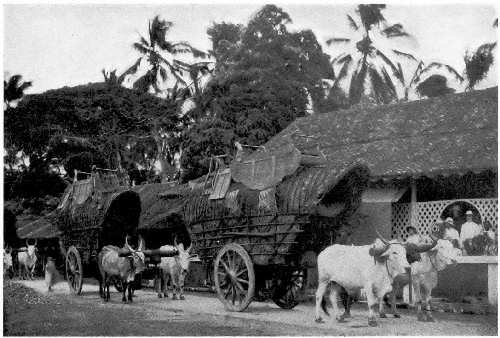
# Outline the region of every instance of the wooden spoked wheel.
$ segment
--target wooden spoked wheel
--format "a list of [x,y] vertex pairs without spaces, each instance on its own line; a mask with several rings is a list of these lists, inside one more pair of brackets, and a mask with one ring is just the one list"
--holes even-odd
[[214,282],[218,298],[229,311],[244,311],[252,301],[255,290],[255,274],[253,264],[246,250],[240,245],[232,243],[224,246],[219,252],[214,262]]
[[305,270],[294,270],[284,274],[280,279],[275,281],[276,283],[272,298],[273,301],[280,307],[284,309],[291,309],[298,305],[299,301],[298,300],[300,296],[304,291],[305,287]]
[[66,270],[66,277],[70,290],[73,294],[80,295],[81,293],[83,282],[83,270],[81,258],[79,253],[76,247],[72,246],[67,250],[66,257],[66,262],[65,266]]

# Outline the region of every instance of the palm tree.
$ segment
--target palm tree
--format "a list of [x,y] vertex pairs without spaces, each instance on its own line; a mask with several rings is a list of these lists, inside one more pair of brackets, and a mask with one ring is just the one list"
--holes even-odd
[[465,52],[464,59],[465,67],[464,74],[467,80],[467,85],[465,90],[468,91],[473,90],[475,86],[479,82],[485,78],[490,68],[494,61],[494,55],[493,50],[496,46],[496,42],[492,43],[486,43],[478,47],[478,49],[472,53],[468,51]]
[[21,99],[24,95],[24,91],[28,88],[32,86],[32,82],[30,81],[26,82],[22,82],[22,76],[18,74],[11,76],[6,82],[4,79],[4,102],[8,108],[12,102]]
[[[133,46],[141,55],[135,64],[140,64],[142,60],[147,60],[149,70],[134,83],[134,88],[147,92],[152,88],[157,94],[161,92],[159,85],[162,81],[165,82],[170,74],[179,82],[185,85],[186,83],[182,77],[185,70],[178,64],[173,61],[173,56],[180,54],[190,54],[195,57],[206,57],[205,53],[193,47],[188,43],[183,41],[174,43],[166,40],[166,34],[173,25],[172,22],[162,20],[156,15],[153,20],[149,22],[148,35],[149,33],[149,41],[141,35],[139,42],[134,43]],[[167,53],[172,60],[162,55]]]
[[[361,39],[354,43],[352,38],[331,38],[326,41],[327,45],[351,43],[353,51],[341,53],[332,60],[333,67],[339,67],[334,86],[339,87],[341,83],[348,81],[348,92],[351,105],[359,102],[368,85],[376,101],[386,103],[397,99],[398,95],[393,79],[394,78],[404,86],[404,77],[402,67],[399,62],[395,64],[382,50],[373,44],[372,35],[377,34],[386,39],[390,39],[410,36],[399,23],[391,25],[388,24],[382,12],[386,6],[378,4],[358,5],[356,11],[358,17],[356,21],[351,15],[347,15],[350,27],[354,32],[361,33]],[[392,55],[416,61],[413,55],[394,49],[388,50]],[[374,27],[379,28],[374,31]]]
[[[432,75],[425,79],[425,75],[431,71],[435,71],[439,69],[443,69],[448,73],[454,76],[460,83],[465,79],[452,67],[450,65],[437,62],[432,62],[427,65],[421,60],[420,60],[413,74],[411,79],[404,88],[405,94],[404,100],[408,101],[409,97],[409,93],[411,89],[416,88],[426,80],[434,75]],[[418,95],[422,94],[417,90]],[[442,79],[437,80],[442,82]]]

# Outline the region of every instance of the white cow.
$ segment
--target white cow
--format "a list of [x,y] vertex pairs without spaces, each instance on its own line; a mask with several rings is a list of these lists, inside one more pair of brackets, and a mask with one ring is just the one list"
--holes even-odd
[[330,299],[337,321],[342,322],[347,317],[339,314],[337,303],[338,296],[343,292],[353,295],[358,294],[363,287],[367,297],[369,312],[368,325],[373,326],[377,325],[373,308],[377,303],[382,309],[384,295],[392,290],[392,283],[394,277],[405,272],[410,266],[406,258],[406,249],[402,244],[396,241],[389,242],[383,239],[377,239],[372,245],[356,246],[333,245],[328,247],[319,254],[317,262],[318,270],[318,288],[316,294],[316,311],[315,318],[316,322],[322,322],[321,313],[321,307],[328,314],[324,297],[326,292],[330,290]]
[[171,257],[162,257],[161,262],[159,266],[160,270],[160,277],[157,283],[158,298],[162,298],[162,293],[164,297],[168,297],[168,283],[170,280],[173,288],[173,294],[172,299],[177,299],[177,293],[179,293],[179,299],[183,300],[185,298],[183,294],[184,288],[184,281],[189,269],[190,262],[196,261],[200,261],[198,257],[190,254],[192,248],[191,244],[185,251],[183,244],[178,244],[174,240],[174,246],[169,245],[165,245],[160,248],[160,250],[178,250],[178,255]]
[[[421,253],[421,260],[411,263],[411,269],[413,292],[417,306],[417,317],[419,321],[435,321],[431,315],[430,300],[432,290],[437,286],[438,278],[438,271],[444,270],[448,266],[457,262],[457,257],[461,255],[461,250],[455,247],[450,240],[439,239],[434,242],[432,248],[428,251]],[[410,283],[407,274],[403,274],[396,277],[394,284],[394,292],[392,292],[391,303],[392,313],[399,318],[399,315],[396,310],[395,297],[396,290]],[[425,303],[425,315],[422,311],[422,307]]]
[[8,247],[4,248],[3,259],[4,277],[9,275],[9,278],[12,278],[13,272],[12,250],[12,248]]
[[19,251],[18,254],[19,274],[22,279],[26,278],[33,279],[33,275],[36,264],[37,259],[36,252],[36,248],[37,242],[35,239],[35,243],[31,245],[29,243],[26,239],[26,244],[27,248],[22,251]]

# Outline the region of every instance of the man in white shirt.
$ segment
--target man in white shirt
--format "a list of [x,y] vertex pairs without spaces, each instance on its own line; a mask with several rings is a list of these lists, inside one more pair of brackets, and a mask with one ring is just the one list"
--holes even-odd
[[481,234],[482,230],[482,228],[472,220],[473,214],[471,210],[466,211],[466,222],[462,224],[460,235],[460,243],[462,248],[464,248],[464,245],[465,241],[469,240]]
[[421,236],[418,233],[415,227],[409,226],[408,228],[407,226],[408,237],[406,238],[406,242],[408,243],[412,243],[418,245],[419,245],[422,240]]

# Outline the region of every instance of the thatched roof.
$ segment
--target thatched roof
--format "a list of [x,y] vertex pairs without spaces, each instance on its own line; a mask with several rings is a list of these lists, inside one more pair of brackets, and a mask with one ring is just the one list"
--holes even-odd
[[17,223],[17,234],[19,238],[53,238],[58,237],[61,233],[54,222],[52,222],[50,217],[44,217],[38,218],[35,216],[31,216],[33,217],[20,218]]
[[291,142],[300,149],[310,148],[318,144],[327,157],[331,169],[335,171],[344,170],[355,164],[364,164],[369,168],[372,177],[430,176],[438,174],[456,173],[489,169],[497,171],[497,133],[498,87],[484,90],[450,95],[430,99],[387,105],[380,105],[369,108],[357,107],[325,114],[318,114],[297,119],[287,128],[264,145],[270,150],[279,150],[282,146]]

